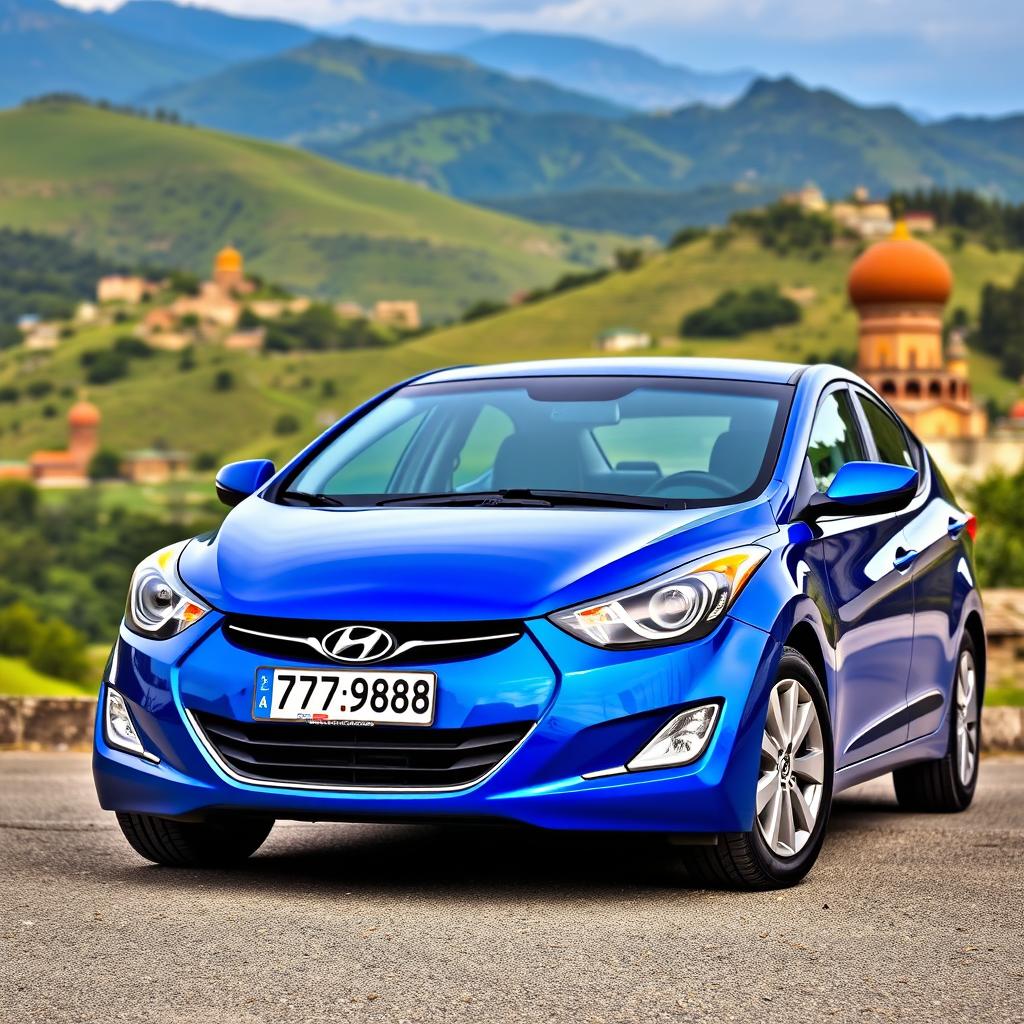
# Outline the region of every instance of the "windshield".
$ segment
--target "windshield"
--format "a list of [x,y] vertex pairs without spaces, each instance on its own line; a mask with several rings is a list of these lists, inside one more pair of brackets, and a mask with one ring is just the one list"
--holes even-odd
[[471,504],[475,495],[493,504],[516,500],[555,505],[555,498],[587,497],[587,504],[601,504],[591,496],[619,496],[616,503],[666,507],[721,504],[750,498],[766,485],[774,466],[792,390],[786,385],[678,378],[564,376],[511,378],[411,385],[387,399],[313,455],[287,483],[285,498],[350,505],[438,503]]

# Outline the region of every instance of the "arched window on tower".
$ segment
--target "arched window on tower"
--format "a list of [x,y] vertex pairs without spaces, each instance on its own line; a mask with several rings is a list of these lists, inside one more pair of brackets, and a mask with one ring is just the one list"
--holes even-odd
[[883,343],[878,346],[877,351],[878,364],[879,368],[889,368],[891,365],[891,359],[889,346]]
[[933,380],[929,385],[928,390],[929,397],[938,398],[942,398],[942,386],[941,382],[937,380]]
[[881,382],[880,390],[883,395],[891,398],[897,394],[897,387],[895,382],[889,378]]
[[921,384],[919,380],[911,379],[906,382],[905,389],[905,394],[907,398],[921,398]]
[[954,379],[949,382],[949,394],[951,398],[956,398],[958,394],[958,381]]
[[916,349],[910,348],[907,353],[908,367],[910,369],[916,369],[918,364],[917,359],[917,354]]

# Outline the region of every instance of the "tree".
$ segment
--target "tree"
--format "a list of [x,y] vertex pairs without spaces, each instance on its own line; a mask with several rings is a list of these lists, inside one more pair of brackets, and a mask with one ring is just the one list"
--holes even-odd
[[299,420],[293,414],[287,413],[283,413],[275,420],[274,429],[275,434],[282,436],[297,432],[300,428]]
[[80,362],[86,369],[86,380],[92,384],[102,384],[109,383],[127,376],[129,369],[129,359],[123,352],[112,349],[102,349],[83,352],[80,357]]
[[85,637],[77,630],[59,621],[54,620],[40,624],[35,633],[32,644],[28,652],[28,663],[41,673],[77,682],[86,681],[89,669]]
[[968,506],[979,519],[979,539],[975,552],[979,582],[982,587],[1024,587],[1024,468],[1011,475],[995,471],[967,492]]
[[680,326],[680,334],[685,337],[738,337],[750,331],[799,322],[802,314],[799,305],[791,299],[781,294],[776,286],[759,286],[742,292],[731,289],[719,294],[711,305],[693,311],[684,317]]
[[507,308],[506,304],[499,301],[488,299],[480,299],[469,306],[462,315],[462,322],[469,322],[491,316],[503,311]]
[[230,370],[222,369],[215,374],[213,381],[213,390],[217,392],[226,392],[232,390],[235,385],[235,379],[234,375]]
[[643,264],[645,257],[645,251],[640,248],[632,247],[630,248],[620,248],[616,250],[614,255],[617,268],[621,271],[625,272],[629,272],[639,268]]
[[200,282],[198,276],[193,273],[178,270],[171,273],[168,279],[168,286],[170,290],[176,294],[194,296],[199,294]]
[[7,655],[19,657],[27,656],[34,645],[40,624],[37,612],[26,604],[19,601],[0,609],[0,653]]
[[116,453],[109,449],[101,449],[90,460],[88,471],[89,478],[94,481],[119,478],[122,458]]

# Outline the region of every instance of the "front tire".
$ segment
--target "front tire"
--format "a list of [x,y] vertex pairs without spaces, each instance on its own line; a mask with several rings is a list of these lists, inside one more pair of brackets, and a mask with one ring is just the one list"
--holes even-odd
[[199,868],[224,868],[238,865],[256,852],[268,836],[274,823],[273,819],[225,818],[201,822],[184,822],[142,814],[117,813],[117,821],[128,843],[143,857],[157,864],[170,867]]
[[823,843],[832,799],[834,775],[834,755],[827,700],[821,681],[805,658],[793,648],[785,648],[771,694],[763,731],[760,766],[755,799],[755,820],[750,832],[719,834],[717,845],[693,850],[686,867],[693,880],[718,887],[754,890],[768,890],[794,885],[804,877],[816,861]]
[[951,695],[948,749],[943,758],[908,766],[893,772],[896,795],[901,808],[908,811],[928,813],[956,813],[966,810],[972,802],[976,786],[981,742],[981,682],[973,640],[966,633],[961,643]]

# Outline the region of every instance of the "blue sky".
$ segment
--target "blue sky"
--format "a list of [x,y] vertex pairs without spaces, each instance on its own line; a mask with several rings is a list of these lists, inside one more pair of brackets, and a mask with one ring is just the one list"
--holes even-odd
[[[793,73],[809,83],[830,85],[864,102],[898,102],[912,109],[939,114],[956,111],[998,113],[1024,108],[1024,2],[1018,0],[567,0],[204,0],[204,4],[241,14],[271,15],[323,25],[357,16],[394,20],[473,23],[493,27],[587,34],[640,46],[667,60],[710,69],[747,66],[772,74]],[[79,7],[116,6],[118,0],[72,0]]]

